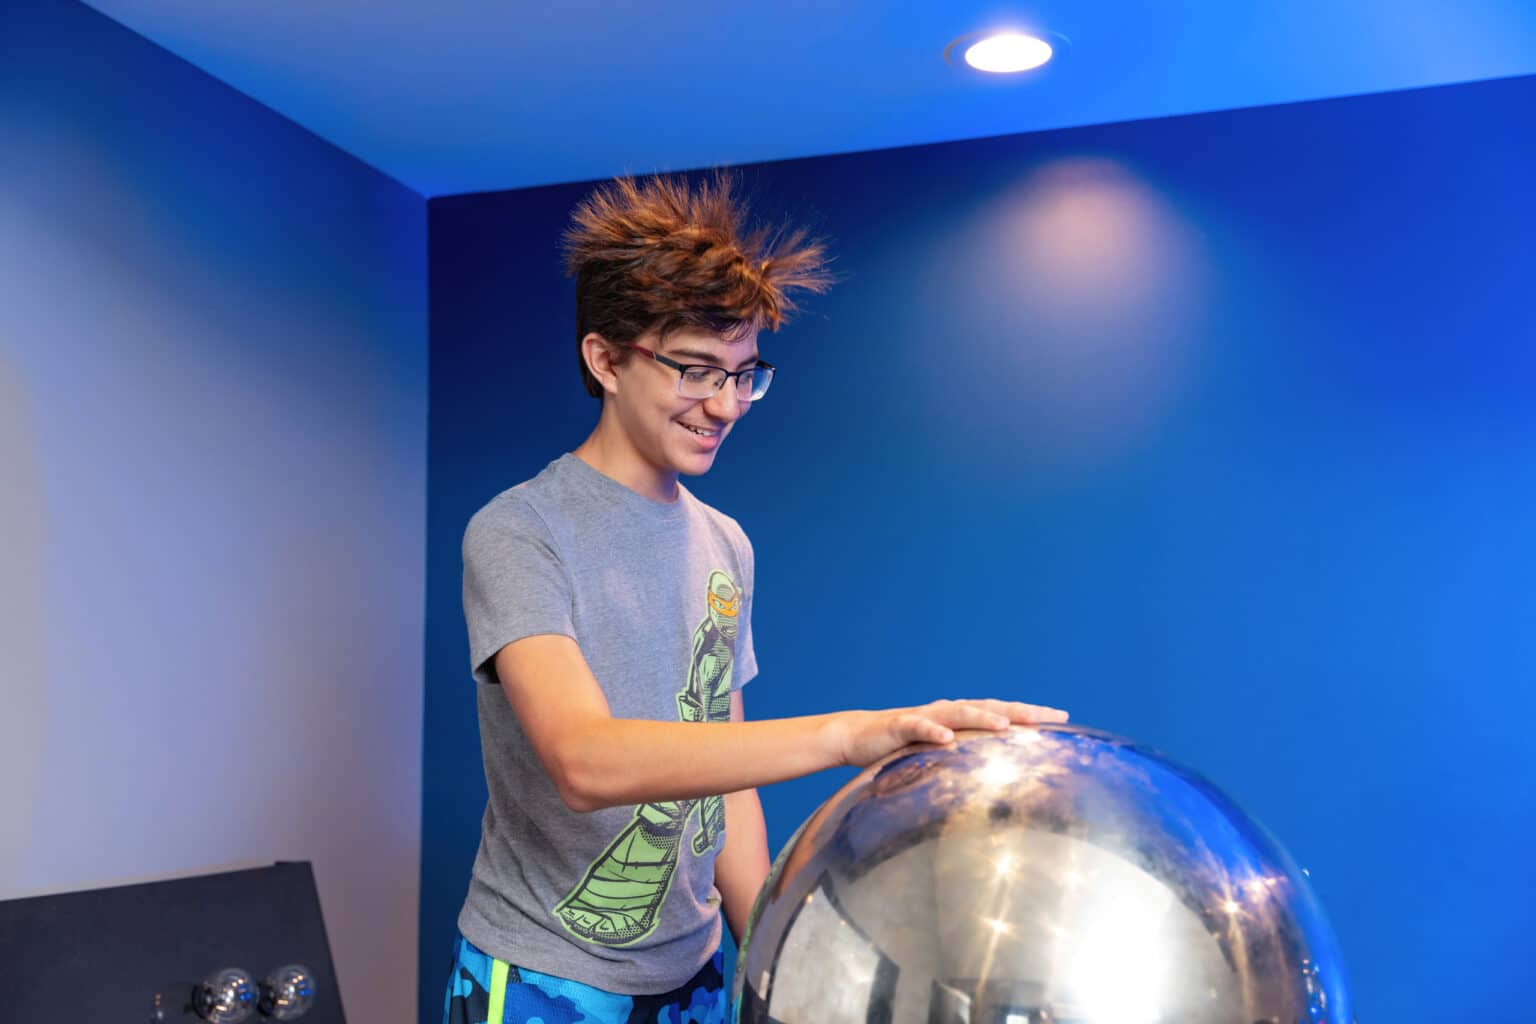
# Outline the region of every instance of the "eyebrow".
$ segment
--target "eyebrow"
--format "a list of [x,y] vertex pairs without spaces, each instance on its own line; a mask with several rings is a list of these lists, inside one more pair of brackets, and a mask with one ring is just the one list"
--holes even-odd
[[[696,360],[700,363],[713,366],[718,365],[713,354],[697,350],[687,349],[681,349],[669,354],[669,357],[680,361],[684,359]],[[738,364],[737,369],[742,369],[755,364],[761,362],[760,354],[755,354]]]

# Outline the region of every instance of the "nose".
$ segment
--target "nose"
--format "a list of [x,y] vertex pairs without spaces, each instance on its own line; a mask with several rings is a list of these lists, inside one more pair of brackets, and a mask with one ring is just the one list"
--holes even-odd
[[706,400],[705,407],[710,416],[732,423],[744,415],[750,406],[750,402],[741,398],[737,389],[737,381],[733,378]]

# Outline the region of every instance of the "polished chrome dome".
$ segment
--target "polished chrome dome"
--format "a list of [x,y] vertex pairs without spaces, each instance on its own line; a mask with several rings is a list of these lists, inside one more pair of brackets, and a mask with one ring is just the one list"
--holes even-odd
[[1351,1013],[1335,939],[1306,879],[1275,841],[1211,784],[1149,749],[1106,733],[1074,726],[1044,726],[994,734],[964,734],[948,747],[910,747],[865,770],[814,813],[780,855],[755,906],[735,975],[737,1021],[789,1024],[1349,1024]]

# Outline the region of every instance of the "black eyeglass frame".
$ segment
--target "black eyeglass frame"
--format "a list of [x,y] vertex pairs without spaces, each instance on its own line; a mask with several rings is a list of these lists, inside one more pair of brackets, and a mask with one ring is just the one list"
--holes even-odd
[[[692,369],[718,371],[724,375],[714,389],[717,395],[731,378],[737,378],[736,394],[739,400],[754,402],[761,399],[766,393],[776,373],[776,366],[760,358],[754,365],[737,371],[730,371],[722,367],[709,364],[683,364],[645,348],[631,343],[619,343],[625,348],[645,354],[660,364],[676,370],[679,375],[677,385],[679,394],[682,394],[683,377],[687,371]],[[739,383],[740,379],[754,374],[759,370],[767,370],[768,378],[761,394],[742,396]]]

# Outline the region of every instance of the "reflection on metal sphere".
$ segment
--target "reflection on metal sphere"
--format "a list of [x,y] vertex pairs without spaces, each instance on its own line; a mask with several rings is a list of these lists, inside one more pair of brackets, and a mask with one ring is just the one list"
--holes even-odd
[[255,982],[249,973],[239,968],[230,967],[215,972],[193,991],[193,1007],[197,1015],[211,1024],[237,1024],[250,1016],[257,1006],[258,990]]
[[312,972],[302,964],[289,964],[276,969],[263,981],[260,1008],[262,1013],[278,1021],[296,1020],[310,1010],[315,1001],[316,987]]
[[1351,1013],[1336,942],[1306,880],[1274,840],[1209,783],[1146,748],[1106,733],[1074,726],[1045,726],[999,734],[964,734],[948,747],[911,747],[866,770],[819,808],[780,855],[757,901],[734,979],[738,1022],[788,1024],[1349,1024]]

